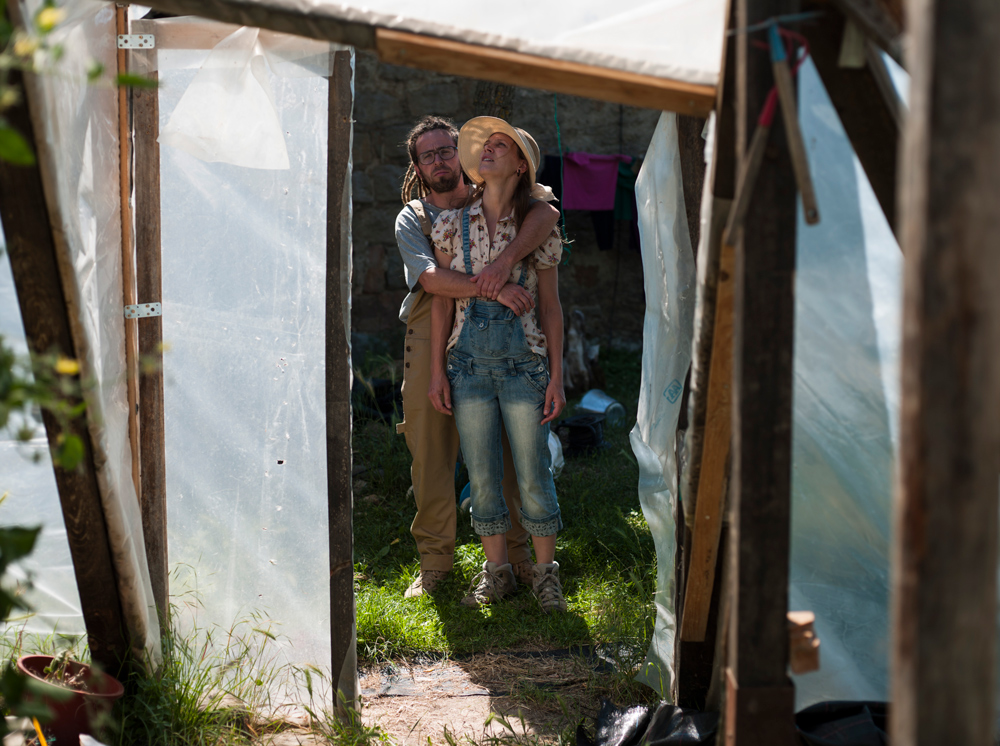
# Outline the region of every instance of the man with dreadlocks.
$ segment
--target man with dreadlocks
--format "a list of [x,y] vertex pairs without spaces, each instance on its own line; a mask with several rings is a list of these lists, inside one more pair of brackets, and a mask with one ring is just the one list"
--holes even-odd
[[[396,220],[395,231],[409,292],[402,305],[399,319],[407,324],[402,395],[405,420],[396,427],[403,434],[412,457],[411,476],[417,512],[410,528],[420,555],[420,574],[405,592],[406,598],[432,591],[452,570],[456,533],[455,466],[460,440],[453,418],[436,411],[428,398],[430,379],[430,319],[433,294],[453,298],[482,297],[499,301],[520,315],[534,306],[532,298],[520,285],[508,281],[514,266],[547,239],[557,223],[559,211],[545,202],[534,202],[517,236],[477,277],[438,266],[429,238],[432,225],[442,210],[463,206],[472,191],[463,174],[457,154],[458,131],[448,119],[430,116],[422,118],[409,133],[406,143],[410,159],[401,194],[404,205]],[[512,529],[507,532],[508,558],[518,579],[530,585],[534,577],[527,532],[519,522],[520,496],[506,432],[503,436],[504,466],[503,492],[512,520]]]

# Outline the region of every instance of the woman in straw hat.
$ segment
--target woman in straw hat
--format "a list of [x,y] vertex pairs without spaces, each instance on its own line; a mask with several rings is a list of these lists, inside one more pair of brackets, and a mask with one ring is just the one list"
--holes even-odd
[[[548,446],[549,423],[558,417],[565,405],[562,375],[563,317],[558,294],[557,266],[562,254],[562,238],[556,229],[543,244],[513,269],[510,280],[527,289],[536,305],[519,316],[498,302],[479,298],[454,300],[436,295],[433,301],[431,335],[432,364],[429,397],[437,410],[455,417],[471,482],[472,525],[482,541],[487,560],[461,603],[472,606],[497,602],[514,591],[517,584],[509,563],[504,535],[512,523],[502,495],[501,416],[506,426],[522,498],[521,523],[532,535],[536,558],[532,588],[546,613],[566,610],[555,554],[556,535],[562,524],[550,466],[551,458]],[[477,187],[465,208],[443,212],[434,224],[432,239],[439,265],[470,274],[479,274],[512,240],[534,199],[553,200],[551,190],[535,182],[540,150],[530,134],[495,117],[477,117],[466,123],[459,133],[458,146],[462,167]]]

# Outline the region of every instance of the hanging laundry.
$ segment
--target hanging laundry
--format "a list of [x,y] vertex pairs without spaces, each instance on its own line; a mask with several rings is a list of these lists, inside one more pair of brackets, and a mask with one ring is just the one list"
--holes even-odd
[[560,208],[565,207],[561,204],[562,198],[562,172],[561,159],[559,155],[544,155],[542,168],[538,170],[537,179],[551,188],[557,200],[559,200],[555,205]]
[[600,155],[584,153],[566,153],[564,157],[563,172],[563,209],[598,210],[613,210],[615,206],[615,196],[618,179],[618,166],[620,162],[631,163],[631,157],[624,155]]

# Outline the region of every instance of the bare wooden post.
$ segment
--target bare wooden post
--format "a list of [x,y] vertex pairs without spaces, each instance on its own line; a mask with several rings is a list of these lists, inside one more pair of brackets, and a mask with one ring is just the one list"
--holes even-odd
[[[691,465],[683,499],[695,508],[684,511],[693,515],[687,559],[686,579],[679,586],[677,656],[678,704],[705,709],[714,668],[723,662],[716,659],[716,619],[719,608],[721,571],[718,555],[725,503],[725,482],[731,435],[731,399],[733,248],[721,246],[721,236],[735,188],[735,38],[729,36],[723,52],[720,81],[717,91],[713,158],[708,174],[712,215],[705,243],[705,255],[697,258],[707,268],[699,282],[703,313],[696,354],[700,369],[709,373],[706,387],[703,382],[694,405],[694,415],[688,427],[695,435],[691,440]],[[690,198],[685,188],[685,200],[698,199],[693,217],[688,203],[689,220],[700,220],[700,193]],[[731,4],[727,27],[731,27],[735,9]],[[701,495],[703,489],[713,496],[708,502]],[[724,388],[711,382],[723,380]],[[714,372],[721,365],[726,373]]]
[[352,431],[350,341],[351,248],[350,244],[351,208],[351,167],[354,58],[352,50],[334,53],[334,66],[329,88],[326,314],[326,401],[329,525],[332,679],[335,685],[335,707],[342,716],[355,705],[358,693],[353,565]]
[[[14,280],[28,344],[32,353],[56,352],[75,359],[78,354],[71,333],[68,307],[60,275],[60,264],[39,166],[18,167],[0,159],[0,209]],[[116,672],[131,659],[99,489],[90,433],[84,415],[71,421],[70,430],[84,443],[84,456],[77,469],[70,471],[55,467],[55,475],[92,659],[109,671]],[[28,109],[31,91],[25,91],[25,98],[5,112],[8,122],[26,137],[37,154],[40,150],[34,138]],[[54,448],[61,432],[57,421],[42,412],[50,445]],[[20,72],[12,72],[11,84],[23,88]]]
[[[122,85],[118,91],[120,200],[122,244],[123,305],[136,305],[135,272],[132,239],[132,217],[130,207],[130,149],[128,99],[128,88]],[[137,497],[141,495],[139,454],[138,409],[138,352],[136,320],[125,319],[125,348],[129,438],[132,454],[132,477]],[[116,9],[116,30],[119,35],[127,33],[127,5],[119,4]],[[120,48],[117,52],[117,68],[120,75],[127,72],[127,51]]]
[[[790,531],[791,436],[795,250],[796,246],[796,186],[783,123],[776,118],[765,158],[736,249],[734,298],[733,451],[732,462],[731,573],[733,592],[729,628],[725,731],[728,744],[782,746],[794,744],[794,690],[786,674],[788,659],[787,607]],[[747,34],[737,34],[737,155],[742,160],[773,79],[769,56],[751,45]],[[737,29],[798,10],[797,0],[737,0]]]
[[[162,317],[149,317],[138,320],[138,341],[140,358],[144,369],[140,380],[139,403],[141,471],[141,505],[145,546],[154,598],[161,619],[166,619],[169,600],[164,414],[162,356]],[[142,304],[161,302],[161,260],[160,163],[158,138],[158,92],[156,88],[144,89],[137,88],[132,92],[135,160],[137,299]],[[156,72],[146,76],[157,80]]]
[[892,741],[896,746],[951,743],[983,746],[994,743],[997,586],[998,473],[1000,466],[1000,296],[995,285],[1000,274],[1000,169],[1000,76],[995,74],[1000,46],[1000,5],[994,0],[969,0],[957,4],[925,0],[908,4],[911,86],[902,157],[900,215],[905,264],[899,482],[896,504],[893,576]]
[[886,97],[872,63],[882,64],[880,60],[873,60],[861,68],[844,68],[839,66],[838,59],[846,22],[842,15],[825,5],[823,14],[815,21],[803,25],[802,30],[810,42],[811,54],[826,90],[877,197],[891,227],[898,234],[896,215],[896,182],[899,135],[897,102]]

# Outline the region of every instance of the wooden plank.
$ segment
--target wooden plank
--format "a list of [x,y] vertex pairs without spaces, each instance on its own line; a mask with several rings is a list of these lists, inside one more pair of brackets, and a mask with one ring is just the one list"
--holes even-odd
[[[79,356],[72,336],[68,303],[63,289],[56,241],[47,204],[40,166],[16,167],[0,159],[0,212],[27,342],[32,353],[56,352],[72,359]],[[85,416],[72,420],[68,429],[84,443],[84,456],[78,468],[72,471],[54,468],[71,556],[92,658],[109,671],[116,672],[129,661],[129,648],[99,489],[91,439]],[[25,91],[21,101],[5,110],[5,117],[12,126],[24,135],[38,154],[40,145],[34,139],[29,109],[33,92],[24,88],[21,74],[15,70],[10,73],[10,84]],[[54,448],[61,433],[58,423],[43,411],[43,418],[50,446]]]
[[896,215],[897,154],[899,145],[898,104],[894,94],[892,99],[887,99],[879,78],[879,71],[872,63],[882,66],[882,60],[869,58],[869,63],[858,69],[841,68],[838,63],[841,40],[845,32],[846,20],[840,13],[828,11],[812,23],[802,25],[801,31],[809,40],[812,57],[828,94],[891,227],[897,232]]
[[900,224],[905,257],[899,478],[894,521],[891,739],[896,746],[954,743],[985,746],[994,743],[995,724],[998,527],[997,476],[1000,469],[1000,298],[995,285],[1000,272],[1000,169],[1000,76],[984,72],[995,69],[1000,40],[1000,5],[994,0],[969,0],[963,3],[921,2],[908,6],[911,68],[910,108],[904,132],[901,173]]
[[[135,272],[132,242],[132,217],[130,207],[131,184],[130,175],[130,148],[128,102],[128,88],[120,87],[118,91],[120,204],[122,243],[123,293],[123,306],[136,304],[135,295]],[[140,479],[138,417],[137,407],[138,387],[138,350],[136,320],[125,319],[125,346],[129,441],[132,455],[132,477],[137,497],[141,496]],[[126,20],[127,6],[118,5],[116,9],[116,28],[118,35],[127,33]],[[117,52],[117,68],[120,75],[127,72],[126,50],[120,48]]]
[[902,8],[899,0],[834,0],[835,4],[845,16],[853,20],[864,34],[893,58],[899,64],[904,66],[902,35]]
[[196,16],[238,26],[250,26],[353,46],[357,49],[372,49],[375,45],[375,29],[371,25],[343,20],[322,14],[314,9],[298,9],[261,2],[248,3],[235,0],[150,0],[144,4],[161,11],[180,16]]
[[735,250],[732,246],[722,245],[717,288],[713,346],[707,396],[708,400],[701,471],[696,500],[691,552],[680,633],[681,640],[701,642],[705,640],[716,572],[716,564],[724,511],[726,480],[731,438],[733,347],[733,321]]
[[350,287],[351,164],[353,97],[353,51],[335,52],[333,74],[330,80],[329,101],[326,304],[326,375],[327,475],[328,480],[332,673],[336,686],[334,706],[341,715],[356,705],[358,694],[356,654],[353,554],[353,536],[351,371],[350,352]]
[[[783,121],[775,119],[772,136],[736,250],[734,294],[733,425],[730,538],[732,592],[727,659],[735,684],[725,729],[738,746],[755,743],[790,746],[796,739],[793,723],[794,697],[786,674],[789,644],[787,629],[790,528],[792,373],[794,329],[794,284],[796,240],[796,187]],[[737,152],[742,159],[773,80],[769,57],[752,47],[747,34],[737,36]],[[743,27],[799,10],[798,0],[737,0],[737,27]]]
[[[703,463],[705,427],[710,415],[720,404],[709,400],[708,392],[713,350],[716,300],[719,277],[720,239],[735,187],[735,36],[728,36],[719,68],[723,71],[717,91],[713,157],[707,175],[711,197],[711,218],[704,244],[707,255],[698,257],[699,273],[697,292],[702,309],[695,351],[699,378],[697,390],[693,390],[692,416],[686,440],[689,451],[690,466],[685,470],[681,497],[694,529],[699,530],[694,518]],[[677,674],[678,704],[704,709],[710,705],[710,686],[717,674],[720,658],[717,653],[716,637],[718,626],[714,619],[719,615],[722,568],[717,561],[712,573],[714,587],[706,591],[707,607],[699,611],[707,618],[707,631],[697,642],[678,634],[675,667]],[[704,543],[704,539],[696,539],[692,531],[689,536],[685,577],[677,577],[678,596],[677,613],[682,625],[687,612],[687,589],[692,577],[706,572],[699,558],[699,568],[693,568],[694,543]],[[735,3],[728,3],[726,28],[732,28],[735,22]]]
[[715,87],[689,83],[521,53],[427,36],[378,28],[376,34],[376,49],[381,61],[418,68],[635,106],[669,111],[706,118],[714,107]]
[[[145,546],[154,598],[161,618],[165,618],[169,605],[167,518],[162,350],[162,317],[149,317],[138,320],[138,345],[144,371],[140,381],[139,401],[142,513]],[[162,302],[161,259],[160,162],[158,138],[158,90],[136,88],[133,92],[133,121],[135,144],[135,172],[137,291],[141,303]],[[155,80],[158,75],[154,72],[147,76]]]

